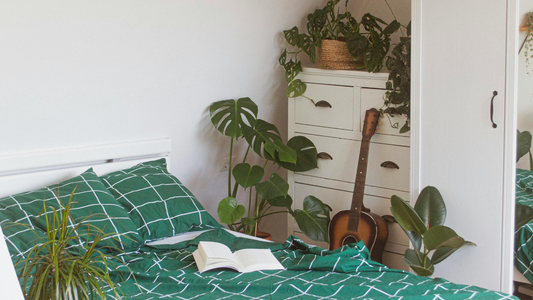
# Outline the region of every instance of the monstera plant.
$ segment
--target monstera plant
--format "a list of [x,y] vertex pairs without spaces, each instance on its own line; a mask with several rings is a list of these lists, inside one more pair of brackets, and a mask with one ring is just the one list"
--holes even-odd
[[461,237],[452,229],[444,225],[447,213],[445,203],[438,189],[432,186],[427,186],[421,192],[417,200],[414,208],[399,197],[395,195],[391,197],[391,211],[394,217],[411,241],[414,249],[406,249],[403,261],[407,265],[420,276],[429,276],[433,274],[435,265],[441,262],[460,248],[467,245],[475,245],[474,243],[466,241]]
[[[230,229],[256,235],[258,226],[262,218],[269,215],[284,213],[288,213],[293,216],[304,234],[315,241],[328,241],[329,210],[327,206],[314,196],[307,196],[303,202],[303,209],[292,209],[293,199],[288,195],[289,185],[279,174],[274,173],[264,180],[265,168],[269,162],[292,171],[300,172],[317,168],[317,151],[315,146],[308,138],[301,136],[296,136],[284,143],[276,126],[266,121],[257,118],[258,106],[249,98],[241,98],[237,100],[225,100],[212,103],[209,109],[212,123],[219,132],[231,139],[229,153],[228,196],[220,201],[217,212],[221,222],[227,224]],[[233,153],[234,143],[240,139],[245,140],[248,146],[243,158],[233,167]],[[248,210],[237,202],[237,194],[239,185],[248,193]],[[265,161],[262,165],[251,165],[246,161],[252,151]],[[271,207],[278,207],[284,209],[270,212]]]

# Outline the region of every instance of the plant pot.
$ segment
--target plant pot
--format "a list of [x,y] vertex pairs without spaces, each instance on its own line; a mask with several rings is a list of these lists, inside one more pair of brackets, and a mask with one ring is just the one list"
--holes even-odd
[[[257,235],[256,237],[262,238],[266,240],[272,241],[272,237],[271,233],[266,232],[262,231],[257,230],[259,231],[257,231]],[[243,233],[243,231],[239,231],[242,233]]]
[[349,52],[345,41],[335,40],[322,40],[320,49],[318,47],[318,67],[322,69],[350,70],[357,70],[364,69],[364,65],[363,61],[362,54],[356,62]]

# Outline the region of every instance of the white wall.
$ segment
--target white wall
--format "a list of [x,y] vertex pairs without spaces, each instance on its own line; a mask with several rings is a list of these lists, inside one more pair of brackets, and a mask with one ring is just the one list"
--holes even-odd
[[[519,56],[518,77],[518,93],[517,124],[518,131],[529,131],[533,134],[533,60],[530,56],[530,66],[526,67],[525,49],[523,49]],[[533,0],[527,0],[525,1],[520,1],[520,16],[523,18],[527,12],[533,12]],[[517,163],[517,167],[524,169],[530,169],[528,154]],[[528,34],[521,31],[519,40],[520,46]],[[533,51],[530,51],[529,55],[533,55]]]
[[[127,0],[55,1],[4,1],[0,10],[0,92],[0,154],[165,137],[172,138],[173,146],[170,170],[192,190],[209,212],[215,216],[218,203],[226,194],[227,174],[219,172],[222,159],[229,156],[229,143],[211,126],[206,109],[212,101],[250,96],[259,106],[259,117],[276,124],[285,138],[287,129],[287,112],[283,71],[277,61],[284,45],[281,31],[304,23],[307,13],[323,5],[323,0],[278,0],[260,1],[238,0],[190,0],[156,1]],[[275,238],[285,240],[286,217],[281,215],[272,227],[265,223],[265,228],[275,231]]]

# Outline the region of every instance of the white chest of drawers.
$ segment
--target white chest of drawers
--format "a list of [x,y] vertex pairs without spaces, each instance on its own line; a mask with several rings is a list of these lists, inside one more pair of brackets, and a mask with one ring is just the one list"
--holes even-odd
[[[362,124],[366,110],[374,107],[378,109],[382,107],[387,73],[376,74],[358,71],[323,70],[305,67],[299,78],[307,84],[306,96],[316,101],[327,101],[325,106],[316,106],[306,98],[289,99],[288,131],[289,138],[295,135],[304,135],[314,142],[319,153],[324,152],[330,155],[332,159],[319,159],[317,169],[308,172],[296,173],[289,172],[288,179],[290,186],[290,193],[294,200],[294,209],[303,208],[303,199],[308,195],[315,196],[332,207],[331,217],[340,210],[349,209],[352,198],[360,147]],[[385,117],[378,126],[378,130],[371,139],[365,190],[364,205],[379,215],[390,214],[390,197],[396,194],[408,202],[409,196],[410,163],[409,134],[399,134],[399,130],[391,127],[389,119]],[[401,259],[409,241],[399,226],[393,223],[389,224],[389,237],[383,256],[383,261],[388,267],[406,269]],[[288,225],[289,234],[293,234],[312,244],[327,248],[327,244],[308,240],[300,231],[293,218],[289,218]],[[402,125],[405,120],[403,117],[394,117],[390,122]],[[381,166],[385,162],[394,162],[399,169]]]

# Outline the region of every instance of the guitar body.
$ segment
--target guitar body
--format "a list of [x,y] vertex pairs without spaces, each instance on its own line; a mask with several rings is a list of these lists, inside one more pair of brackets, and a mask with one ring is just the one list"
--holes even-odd
[[362,240],[363,242],[370,252],[372,261],[373,260],[381,263],[383,251],[388,238],[388,228],[386,223],[383,218],[374,213],[363,211],[361,212],[357,231],[352,231],[348,229],[348,225],[350,216],[350,209],[337,212],[331,221],[329,229],[330,247],[329,245],[331,251],[349,243],[356,243]]
[[329,233],[331,251],[349,243],[356,243],[362,240],[365,245],[368,249],[371,255],[371,259],[381,263],[383,251],[388,238],[388,228],[383,218],[373,213],[363,205],[364,192],[368,162],[370,139],[375,132],[380,113],[377,109],[373,108],[366,111],[362,135],[361,145],[356,175],[353,195],[350,210],[344,210],[337,213],[330,222]]

